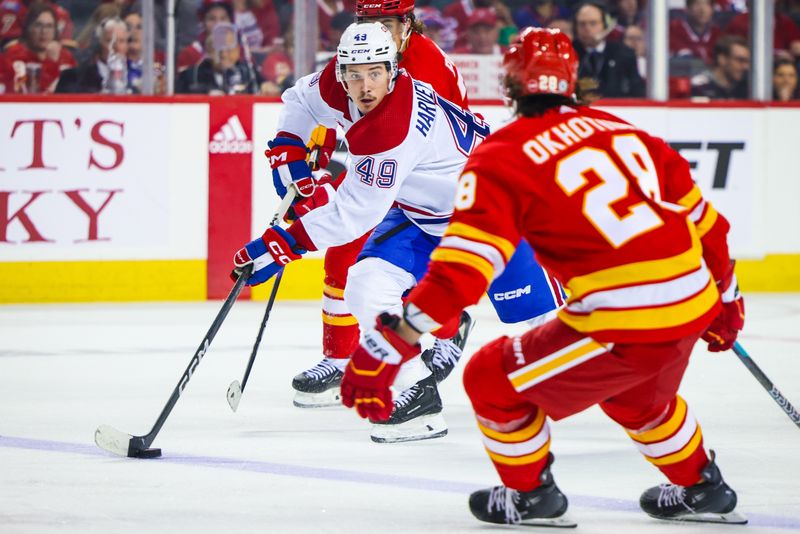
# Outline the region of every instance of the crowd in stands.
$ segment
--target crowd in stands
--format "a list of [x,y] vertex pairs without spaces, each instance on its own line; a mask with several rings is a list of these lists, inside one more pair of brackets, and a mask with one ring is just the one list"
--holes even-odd
[[[127,94],[140,92],[143,73],[141,0],[0,0],[0,93],[96,93]],[[580,86],[589,98],[645,97],[647,70],[647,39],[646,0],[416,0],[415,17],[424,24],[425,33],[449,54],[500,55],[524,26],[556,27],[572,38],[579,56]],[[277,95],[293,83],[293,0],[181,0],[176,3],[177,51],[175,92],[210,94],[243,93]],[[749,18],[744,0],[665,0],[669,8],[669,85],[671,98],[747,99],[751,56],[748,44]],[[800,0],[775,0],[773,99],[784,102],[798,99],[798,64],[800,57]],[[319,60],[324,61],[332,55],[342,32],[354,20],[355,0],[318,0]],[[165,92],[166,1],[155,0],[155,67],[156,93]]]

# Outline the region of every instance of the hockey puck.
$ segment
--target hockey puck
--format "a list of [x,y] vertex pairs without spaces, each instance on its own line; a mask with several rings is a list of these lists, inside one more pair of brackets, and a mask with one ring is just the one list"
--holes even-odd
[[150,459],[160,457],[162,453],[160,448],[149,448],[147,449],[143,449],[132,452],[133,453],[129,456],[144,459]]

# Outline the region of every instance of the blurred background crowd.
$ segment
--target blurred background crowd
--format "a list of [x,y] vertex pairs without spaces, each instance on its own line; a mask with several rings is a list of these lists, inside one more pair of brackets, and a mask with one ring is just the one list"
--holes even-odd
[[[531,26],[558,28],[572,38],[580,58],[579,75],[584,92],[607,98],[644,98],[647,78],[647,0],[610,0],[590,2],[567,0],[416,0],[415,18],[424,24],[424,32],[452,57],[466,78],[483,75],[481,56],[498,66],[503,52],[522,27]],[[142,88],[142,8],[140,0],[0,0],[0,93],[90,93],[137,94]],[[278,95],[294,82],[293,49],[293,0],[177,0],[175,10],[176,38],[175,93]],[[748,39],[750,21],[745,0],[660,0],[669,3],[669,98],[748,99],[751,52]],[[800,0],[775,0],[773,28],[773,100],[782,101],[798,100],[798,66],[800,59]],[[355,0],[316,0],[319,38],[318,62],[320,66],[332,56],[342,31],[354,21]],[[165,94],[166,1],[155,0],[155,93]]]

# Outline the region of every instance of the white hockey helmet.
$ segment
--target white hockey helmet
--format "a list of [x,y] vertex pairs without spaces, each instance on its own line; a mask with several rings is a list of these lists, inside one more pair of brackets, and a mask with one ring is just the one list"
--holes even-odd
[[388,28],[379,22],[370,22],[366,23],[352,23],[343,33],[337,48],[337,80],[343,83],[343,75],[346,65],[368,64],[375,63],[388,63],[388,69],[390,73],[390,88],[398,72],[397,59],[398,54],[396,45]]

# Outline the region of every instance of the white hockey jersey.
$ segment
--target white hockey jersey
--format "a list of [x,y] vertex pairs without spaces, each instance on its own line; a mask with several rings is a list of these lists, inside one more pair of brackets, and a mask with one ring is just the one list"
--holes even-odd
[[332,62],[322,71],[303,78],[283,94],[284,107],[277,129],[307,140],[316,124],[343,128],[351,157],[347,174],[333,201],[305,215],[299,222],[316,250],[349,243],[375,227],[393,206],[399,207],[422,231],[441,237],[452,214],[457,182],[468,155],[489,134],[489,128],[482,120],[437,95],[429,84],[414,80],[402,70],[393,89],[374,110],[362,116],[337,80]]

